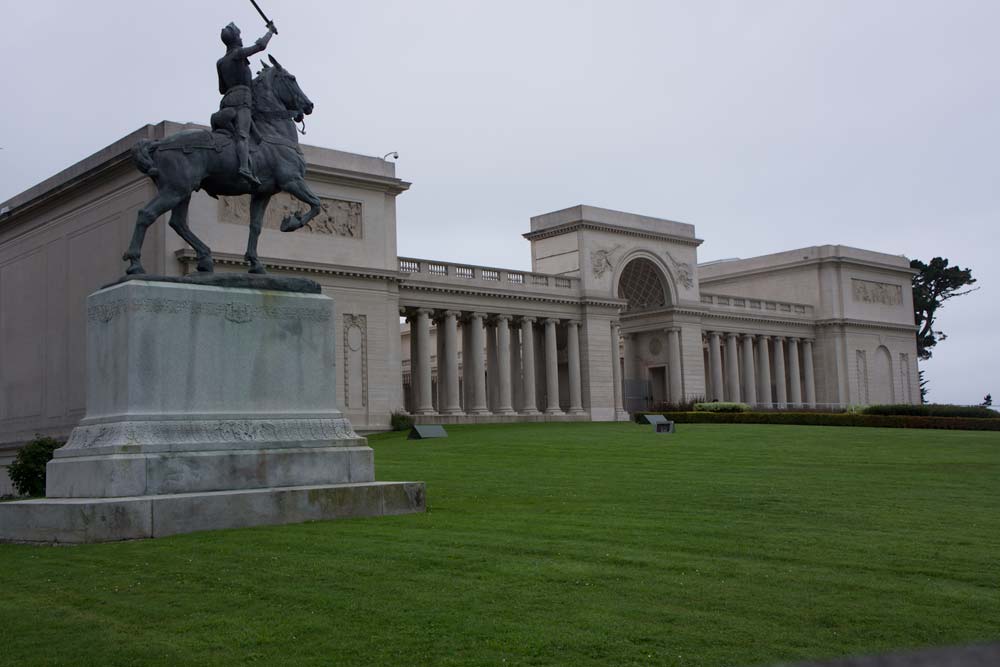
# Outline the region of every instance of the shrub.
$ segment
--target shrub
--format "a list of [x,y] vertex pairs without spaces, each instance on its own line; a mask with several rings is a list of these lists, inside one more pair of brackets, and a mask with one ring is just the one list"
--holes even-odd
[[7,466],[9,476],[17,492],[22,495],[33,496],[43,496],[45,492],[45,480],[46,465],[53,457],[53,452],[63,444],[49,437],[37,436],[35,440],[29,442],[19,449],[13,463]]
[[390,419],[390,426],[392,431],[406,431],[413,427],[413,420],[409,415],[399,412],[392,412]]
[[653,405],[652,412],[674,412],[693,411],[696,404],[707,401],[703,395],[697,397],[693,397],[681,402],[660,402]]
[[919,405],[900,404],[896,405],[875,405],[864,408],[863,413],[870,415],[926,416],[931,417],[958,417],[991,419],[1000,418],[1000,413],[985,406],[966,406],[942,404],[925,404]]
[[724,413],[737,413],[750,411],[750,406],[744,403],[728,402],[705,402],[703,403],[698,403],[694,405],[694,411],[701,412]]

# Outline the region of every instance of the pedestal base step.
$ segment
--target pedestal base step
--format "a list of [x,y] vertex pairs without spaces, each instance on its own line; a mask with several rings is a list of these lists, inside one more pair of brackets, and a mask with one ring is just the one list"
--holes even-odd
[[201,531],[356,517],[391,515],[423,512],[427,508],[424,482],[369,482],[365,483],[271,488],[181,494],[108,498],[49,498],[0,503],[0,542],[79,544],[159,537]]

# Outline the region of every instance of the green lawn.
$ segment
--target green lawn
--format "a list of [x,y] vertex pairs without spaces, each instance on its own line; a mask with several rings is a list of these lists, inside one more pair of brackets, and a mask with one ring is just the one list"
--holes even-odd
[[406,441],[401,433],[372,437],[378,478],[427,481],[428,514],[198,534],[158,540],[63,548],[0,545],[0,664],[229,664],[233,663],[347,665],[745,665],[1000,638],[1000,433],[776,426],[684,425],[675,436],[658,436],[633,423],[453,427],[447,440]]

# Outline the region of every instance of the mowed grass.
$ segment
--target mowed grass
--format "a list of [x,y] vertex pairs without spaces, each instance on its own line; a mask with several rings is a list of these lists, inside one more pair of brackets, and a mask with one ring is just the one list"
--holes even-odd
[[671,437],[629,423],[454,427],[446,440],[406,441],[403,433],[373,436],[378,479],[426,480],[430,507],[427,514],[195,534],[159,540],[60,548],[0,545],[0,663],[90,665],[145,664],[487,665],[746,665],[1000,638],[1000,433],[774,426],[684,425]]

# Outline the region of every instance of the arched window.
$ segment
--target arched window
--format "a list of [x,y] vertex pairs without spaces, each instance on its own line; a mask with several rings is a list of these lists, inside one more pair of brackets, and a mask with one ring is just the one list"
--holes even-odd
[[629,262],[624,269],[619,280],[618,295],[629,303],[625,311],[631,312],[647,310],[664,307],[668,301],[666,286],[659,270],[651,260],[639,257]]

